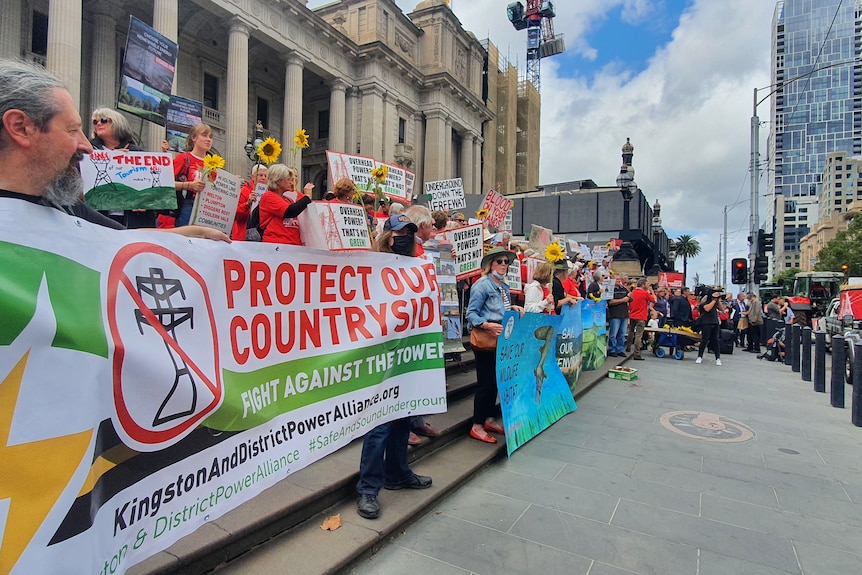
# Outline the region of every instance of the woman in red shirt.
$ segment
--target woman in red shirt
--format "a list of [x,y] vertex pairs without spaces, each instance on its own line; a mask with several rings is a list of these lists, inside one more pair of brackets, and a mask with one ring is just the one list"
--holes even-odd
[[212,128],[204,123],[193,126],[187,138],[186,145],[186,151],[176,155],[173,160],[173,166],[178,205],[175,227],[188,225],[194,203],[195,195],[203,190],[205,185],[200,176],[204,166],[203,161],[204,156],[209,153],[212,146],[213,136]]
[[268,169],[265,165],[257,164],[252,169],[250,181],[242,186],[231,235],[231,240],[245,240],[246,238],[248,220],[250,216],[252,208],[257,199],[257,195],[255,189],[258,184],[267,184]]
[[[295,190],[295,184],[297,176],[296,170],[283,164],[274,164],[268,168],[268,191],[261,197],[259,209],[261,226],[264,230],[262,242],[302,245],[299,227],[296,217],[312,202],[309,196]],[[305,187],[306,194],[310,194],[314,186],[308,182]]]

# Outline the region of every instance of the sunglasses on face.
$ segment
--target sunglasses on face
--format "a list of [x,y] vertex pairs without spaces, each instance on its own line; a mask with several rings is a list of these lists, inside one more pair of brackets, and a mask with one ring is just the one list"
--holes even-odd
[[497,264],[502,264],[509,265],[509,260],[505,258],[499,258],[495,260],[496,265]]
[[95,126],[99,124],[104,124],[111,123],[112,120],[109,118],[102,118],[98,119],[93,119],[92,122],[93,126]]

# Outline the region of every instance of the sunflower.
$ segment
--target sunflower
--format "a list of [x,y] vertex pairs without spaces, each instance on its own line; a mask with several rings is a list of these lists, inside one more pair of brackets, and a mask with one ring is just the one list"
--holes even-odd
[[485,208],[482,208],[477,211],[476,215],[477,219],[483,220],[484,219],[489,215],[489,210]]
[[371,170],[371,176],[379,183],[384,182],[388,176],[388,166],[382,163],[381,165]]
[[213,170],[220,169],[224,168],[225,164],[225,159],[218,155],[212,154],[204,157],[204,165],[207,171],[209,172]]
[[303,149],[308,148],[309,144],[309,139],[308,135],[304,129],[300,128],[295,132],[294,142],[297,148]]
[[547,246],[545,253],[545,258],[548,262],[555,263],[564,259],[564,254],[561,248],[558,243],[552,243]]
[[276,162],[282,150],[281,144],[275,139],[271,137],[267,137],[257,148],[257,153],[261,161],[269,165]]

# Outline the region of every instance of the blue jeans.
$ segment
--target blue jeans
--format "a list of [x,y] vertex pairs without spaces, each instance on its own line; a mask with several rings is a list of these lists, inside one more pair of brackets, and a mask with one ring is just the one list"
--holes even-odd
[[626,339],[628,318],[609,318],[608,335],[608,340],[607,349],[608,353],[623,353]]
[[412,479],[413,473],[408,466],[407,459],[408,438],[410,430],[410,418],[403,418],[379,425],[366,434],[364,439],[360,462],[359,479],[357,486],[357,492],[361,495],[371,495],[376,496],[384,485],[403,485]]
[[190,198],[186,198],[178,215],[176,219],[175,226],[177,227],[189,225],[190,219],[192,212],[194,204],[194,198],[188,197]]

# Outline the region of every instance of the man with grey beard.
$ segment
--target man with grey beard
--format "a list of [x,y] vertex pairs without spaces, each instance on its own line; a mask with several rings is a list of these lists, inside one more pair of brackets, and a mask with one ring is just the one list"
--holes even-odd
[[[0,198],[18,199],[60,210],[95,224],[115,228],[122,227],[84,204],[80,199],[83,192],[83,183],[77,166],[86,154],[92,153],[92,147],[82,129],[82,122],[71,96],[60,81],[42,68],[14,61],[0,60]],[[219,231],[199,226],[185,226],[167,231],[190,237],[230,241],[226,235]]]

